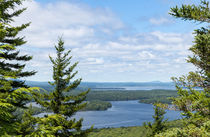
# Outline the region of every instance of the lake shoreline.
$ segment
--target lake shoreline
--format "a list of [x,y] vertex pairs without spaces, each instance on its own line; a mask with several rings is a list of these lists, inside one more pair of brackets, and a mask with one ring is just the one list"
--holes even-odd
[[[81,111],[76,113],[72,118],[76,118],[76,120],[78,120],[83,117],[83,125],[84,129],[90,128],[92,124],[93,125],[95,126],[93,127],[99,129],[104,128],[112,128],[125,127],[140,126],[145,122],[151,121],[153,120],[152,116],[154,115],[153,105],[151,104],[139,103],[138,100],[134,100],[130,101],[111,101],[112,107],[108,109],[105,111]],[[171,120],[175,120],[181,118],[179,112],[180,111],[166,110],[167,112],[165,116],[165,118]],[[37,116],[41,117],[45,115],[44,114],[40,114]]]

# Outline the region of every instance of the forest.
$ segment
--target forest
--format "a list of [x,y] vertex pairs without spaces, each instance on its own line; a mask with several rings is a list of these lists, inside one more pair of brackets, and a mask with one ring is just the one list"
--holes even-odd
[[[160,101],[158,102],[164,103],[171,104],[171,100],[168,98],[172,97],[176,97],[177,95],[177,91],[175,90],[163,89],[143,90],[126,90],[122,88],[117,88],[119,85],[119,87],[127,85],[131,86],[131,87],[140,85],[145,84],[145,83],[132,83],[134,84],[128,83],[102,83],[96,83],[93,85],[98,85],[100,88],[97,88],[93,87],[92,84],[92,83],[88,84],[84,84],[76,89],[72,90],[72,92],[68,94],[76,94],[88,89],[89,88],[91,89],[89,93],[87,95],[85,100],[90,101],[94,100],[109,101],[117,101],[136,100],[140,100],[140,102],[149,103],[151,104]],[[48,92],[52,92],[50,91],[54,88],[47,83],[31,82],[28,84],[33,87],[39,87],[44,90]],[[172,84],[161,83],[159,83],[157,84],[154,85],[170,85]],[[105,87],[115,87],[116,88],[101,88],[105,85],[107,86]],[[146,83],[146,84],[150,86],[155,84]]]
[[[176,97],[177,95],[177,91],[175,90],[152,90],[128,91],[122,91],[118,90],[110,91],[102,90],[104,91],[90,91],[87,95],[85,100],[88,102],[87,105],[80,111],[89,111],[93,110],[102,111],[107,110],[107,109],[112,107],[110,101],[122,101],[135,100],[139,100],[139,103],[142,103],[153,104],[157,102],[166,104],[170,104],[173,102],[169,99],[172,97]],[[52,112],[48,110],[43,108],[36,107],[32,107],[33,113],[34,115],[39,114],[45,112]],[[82,91],[79,90],[75,90],[70,93],[74,95],[77,93]],[[23,114],[23,111],[19,110],[21,111],[19,115]],[[27,103],[30,104],[30,103],[31,102]]]
[[[196,71],[189,70],[189,74],[178,77],[171,77],[177,90],[160,90],[160,89],[145,91],[139,90],[129,91],[121,91],[122,89],[115,90],[97,91],[97,87],[93,90],[86,88],[79,88],[82,78],[77,78],[78,72],[76,68],[79,62],[72,62],[72,49],[66,49],[64,40],[62,36],[58,37],[57,44],[54,45],[54,55],[49,55],[49,61],[52,67],[52,81],[47,82],[52,88],[30,86],[22,79],[34,76],[39,68],[31,71],[28,62],[34,60],[32,56],[25,53],[22,46],[26,44],[25,37],[21,35],[21,32],[29,27],[31,23],[26,21],[25,24],[14,25],[15,19],[26,11],[28,7],[24,8],[22,6],[24,0],[0,0],[0,136],[7,137],[69,137],[108,136],[118,137],[123,136],[130,136],[134,137],[139,136],[156,137],[160,137],[164,136],[169,137],[206,137],[210,136],[210,47],[210,31],[209,27],[210,19],[209,1],[205,0],[200,0],[199,4],[193,4],[171,7],[169,15],[183,21],[189,21],[196,24],[200,24],[198,29],[192,30],[194,39],[193,44],[189,49],[192,54],[188,56],[187,61],[196,67]],[[104,129],[94,129],[94,125],[88,128],[83,128],[83,118],[77,119],[72,117],[79,111],[92,110],[105,110],[111,107],[111,103],[105,101],[119,101],[122,100],[138,100],[142,103],[152,103],[154,107],[153,121],[144,122],[143,126],[135,127],[110,128]],[[172,104],[181,112],[182,118],[174,121],[168,121],[164,117],[168,104]],[[35,116],[44,111],[49,113],[42,117]],[[26,105],[31,102],[38,104],[41,108],[30,105]]]

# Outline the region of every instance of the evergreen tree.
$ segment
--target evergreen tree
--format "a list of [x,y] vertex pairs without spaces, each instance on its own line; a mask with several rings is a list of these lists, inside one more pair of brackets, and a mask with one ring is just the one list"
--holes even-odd
[[[190,63],[191,63],[197,67],[199,71],[198,73],[200,74],[203,79],[201,80],[203,81],[197,81],[197,86],[205,88],[210,88],[210,83],[210,57],[210,32],[208,23],[210,23],[210,15],[209,2],[205,0],[201,0],[201,4],[197,6],[193,4],[194,5],[182,5],[181,9],[176,6],[175,8],[171,8],[171,12],[169,14],[176,17],[176,18],[180,18],[184,20],[191,20],[195,22],[203,23],[207,23],[207,26],[205,27],[201,27],[201,28],[194,31],[195,37],[194,45],[189,49],[193,54],[193,56],[191,57],[189,56],[187,61]],[[196,81],[191,81],[195,84],[196,84]]]
[[[25,8],[21,9],[15,10],[16,6],[22,4],[22,0],[1,0],[0,3],[0,18],[1,28],[4,33],[1,33],[0,46],[4,48],[0,54],[1,59],[0,62],[0,75],[2,76],[0,80],[0,86],[1,84],[0,91],[2,93],[12,93],[15,89],[23,87],[27,87],[24,83],[24,82],[19,80],[15,80],[15,79],[19,79],[25,77],[31,76],[35,74],[35,72],[33,71],[24,71],[23,69],[25,68],[25,64],[18,62],[23,62],[28,61],[32,59],[32,57],[27,55],[19,55],[19,51],[17,51],[17,47],[22,45],[26,43],[26,41],[24,41],[24,37],[20,37],[19,38],[18,33],[27,27],[30,23],[19,25],[21,26],[11,26],[10,24],[14,21],[13,18],[19,16],[22,12],[26,10]],[[18,100],[14,100],[16,101],[10,102],[14,105],[19,107],[23,107],[24,105],[24,101],[25,101],[29,100],[26,98],[21,98]],[[10,84],[11,88],[5,88],[5,84]],[[3,77],[9,75],[13,75],[11,79],[11,77]],[[7,48],[3,47],[7,46]]]
[[[13,18],[19,16],[22,12],[26,10],[26,8],[15,10],[16,6],[21,5],[23,0],[1,0],[0,3],[0,17],[1,29],[4,30],[4,33],[1,33],[0,46],[0,47],[4,47],[7,46],[7,48],[4,48],[0,54],[1,59],[0,63],[0,67],[2,71],[15,74],[15,78],[21,78],[31,76],[35,74],[35,71],[24,71],[23,69],[25,68],[25,64],[19,63],[17,62],[24,62],[28,61],[32,59],[32,56],[24,55],[19,55],[20,50],[19,52],[16,48],[26,43],[26,41],[24,41],[24,37],[20,37],[19,38],[18,33],[28,27],[30,23],[19,25],[21,26],[13,26],[9,25],[13,22],[14,22]],[[9,90],[5,90],[1,88],[0,89],[1,92],[11,92],[15,89],[22,87],[27,87],[24,83],[23,81],[14,80],[14,79],[1,78],[1,85],[6,82],[6,83],[10,82],[13,89]],[[22,106],[23,105],[21,100],[16,103],[16,105]],[[0,75],[5,75],[3,74],[2,74]]]
[[154,122],[152,123],[150,122],[144,123],[144,127],[147,129],[149,129],[149,132],[147,133],[147,137],[153,137],[157,134],[164,131],[167,128],[166,123],[167,120],[163,120],[164,118],[164,114],[166,113],[163,107],[160,106],[160,104],[155,104],[154,107],[155,113],[153,117],[154,118]]
[[[191,72],[187,75],[179,78],[172,78],[175,82],[178,93],[178,97],[173,98],[173,104],[177,106],[183,113],[181,114],[186,117],[182,120],[186,127],[178,128],[174,128],[162,133],[156,136],[181,136],[204,137],[210,136],[210,31],[208,25],[199,29],[195,30],[194,35],[195,33],[195,38],[194,45],[189,49],[193,52],[193,56],[189,56],[187,61],[195,65],[199,69],[195,72]],[[206,23],[210,23],[210,17],[209,2],[205,0],[201,0],[201,4],[197,6],[195,5],[182,5],[181,9],[180,7],[171,8],[171,12],[170,14],[178,18],[185,20],[191,20],[195,22]],[[199,87],[203,90],[196,90],[196,87]]]
[[69,56],[70,50],[66,52],[65,51],[63,39],[59,38],[58,45],[55,47],[57,54],[56,60],[51,57],[50,58],[53,65],[53,78],[54,82],[49,82],[49,84],[53,86],[54,90],[49,94],[44,94],[44,99],[50,101],[43,101],[36,97],[36,101],[44,107],[53,111],[53,114],[44,115],[46,117],[38,119],[38,126],[37,130],[32,135],[42,135],[68,137],[80,137],[87,136],[92,129],[82,130],[82,119],[76,121],[76,119],[72,117],[77,111],[85,107],[86,103],[82,102],[86,99],[86,95],[89,91],[82,92],[76,95],[71,93],[73,89],[77,88],[81,81],[80,79],[73,80],[78,72],[74,70],[78,63],[71,64],[71,60],[72,56]]
[[18,124],[17,132],[16,134],[20,136],[27,137],[31,137],[35,131],[37,122],[38,122],[36,117],[32,116],[34,115],[33,110],[33,108],[31,104],[28,109],[25,110],[21,117],[21,122],[22,123]]
[[[30,99],[29,92],[33,89],[26,89],[27,86],[21,81],[15,80],[20,78],[30,76],[36,73],[33,71],[23,71],[25,64],[17,62],[23,62],[28,61],[32,59],[32,57],[27,55],[19,55],[19,51],[17,51],[18,46],[25,44],[24,37],[18,37],[18,33],[27,27],[29,23],[18,26],[13,26],[10,24],[14,21],[13,18],[19,16],[26,8],[15,10],[17,5],[18,6],[22,4],[22,0],[0,0],[0,111],[0,135],[7,134],[12,134],[16,132],[18,127],[19,122],[13,112],[17,109],[15,108],[20,107],[24,108],[25,103]],[[21,87],[23,89],[17,89]]]

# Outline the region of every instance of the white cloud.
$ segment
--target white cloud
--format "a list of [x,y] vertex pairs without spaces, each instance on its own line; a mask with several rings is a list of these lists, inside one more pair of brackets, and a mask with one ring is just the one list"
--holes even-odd
[[153,32],[151,34],[157,37],[160,41],[170,43],[179,43],[184,41],[183,37],[181,37],[182,35],[181,34],[173,33],[164,33],[157,31]]
[[142,59],[154,59],[155,58],[155,54],[154,56],[151,52],[147,51],[141,51],[143,52],[139,52],[138,54],[141,60]]
[[175,62],[179,64],[180,63],[186,63],[186,58],[182,57],[177,57],[179,58],[175,58],[174,61]]
[[85,62],[85,63],[82,64],[85,65],[83,64],[88,65],[93,65],[91,64],[95,65],[99,65],[104,63],[104,60],[101,58],[87,58]]
[[95,27],[98,27],[97,32],[101,28],[107,31],[120,29],[124,27],[123,23],[108,9],[90,8],[89,6],[81,4],[61,1],[52,3],[41,4],[33,0],[24,2],[23,7],[27,7],[27,9],[21,16],[17,18],[15,24],[19,24],[28,22],[32,22],[31,24],[23,34],[27,36],[26,39],[29,45],[35,47],[52,47],[56,40],[58,36],[64,35],[63,36],[68,45],[78,46],[85,42],[90,41],[94,41],[94,37],[97,33]]
[[[111,81],[115,78],[119,80],[127,80],[121,77],[125,76],[129,77],[133,76],[136,81],[138,74],[142,74],[141,80],[147,75],[155,74],[153,76],[158,78],[162,76],[165,80],[169,75],[186,72],[188,68],[184,60],[189,53],[187,50],[191,45],[192,38],[192,34],[170,33],[164,33],[160,31],[157,31],[145,33],[137,33],[127,36],[122,33],[119,35],[118,31],[122,32],[124,25],[121,20],[108,9],[104,8],[91,8],[87,5],[68,2],[62,2],[50,3],[43,5],[35,1],[31,2],[26,2],[25,5],[28,9],[18,20],[17,18],[18,24],[30,21],[32,22],[31,26],[25,30],[22,34],[26,36],[27,43],[28,47],[23,47],[25,53],[32,54],[35,58],[28,64],[30,65],[29,69],[34,69],[39,71],[37,75],[30,79],[34,80],[35,79],[45,81],[50,80],[50,76],[52,73],[51,64],[48,55],[55,57],[54,45],[57,41],[57,37],[63,35],[66,49],[72,49],[73,62],[79,61],[78,69],[80,74],[84,77],[84,80],[90,81],[99,75],[102,77],[98,80],[106,81],[106,78],[112,78]],[[167,21],[162,20],[155,23],[158,24],[164,23]],[[181,63],[183,67],[179,67]]]
[[159,25],[171,23],[171,19],[170,21],[169,19],[164,17],[159,17],[161,18],[151,18],[150,17],[149,22],[154,25]]

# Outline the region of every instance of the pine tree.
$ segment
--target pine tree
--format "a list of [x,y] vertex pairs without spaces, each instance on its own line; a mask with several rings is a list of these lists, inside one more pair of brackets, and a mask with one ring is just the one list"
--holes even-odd
[[22,0],[0,0],[0,111],[0,135],[7,134],[12,134],[16,132],[18,125],[20,121],[17,121],[16,117],[13,112],[15,111],[18,106],[24,108],[25,103],[30,99],[29,92],[33,89],[26,89],[27,86],[21,81],[15,80],[20,78],[30,76],[36,73],[33,71],[23,71],[25,64],[17,62],[23,62],[28,61],[32,59],[32,57],[27,55],[19,55],[19,51],[17,51],[18,46],[25,44],[24,37],[18,37],[18,33],[26,28],[30,23],[19,25],[21,26],[12,26],[11,23],[14,22],[13,18],[19,16],[26,8],[15,10],[17,5],[18,6],[22,4]]
[[[186,117],[182,120],[186,127],[178,128],[174,128],[162,133],[156,136],[188,136],[197,137],[210,136],[210,77],[210,30],[208,24],[206,27],[202,27],[194,32],[195,36],[194,45],[190,49],[194,56],[189,56],[187,62],[191,63],[197,67],[197,72],[189,72],[189,74],[185,76],[178,78],[173,77],[172,80],[175,82],[178,93],[178,97],[173,98],[173,104],[177,106],[183,113],[181,114]],[[184,20],[191,20],[195,22],[204,23],[210,23],[210,17],[209,2],[205,0],[201,0],[201,4],[197,6],[195,5],[183,5],[179,8],[180,7],[171,8],[171,15],[175,16],[176,18],[180,18]],[[201,90],[195,90],[198,86]]]
[[50,101],[45,101],[39,100],[37,97],[36,101],[44,107],[48,109],[52,110],[53,114],[49,114],[44,117],[45,118],[40,118],[38,121],[38,127],[36,131],[35,130],[34,135],[49,135],[59,137],[57,136],[67,137],[71,136],[72,137],[80,137],[87,136],[88,132],[89,132],[93,129],[82,130],[82,119],[76,121],[76,119],[71,117],[76,113],[76,112],[84,107],[85,107],[86,103],[82,102],[84,101],[89,90],[87,91],[76,94],[71,94],[72,91],[80,84],[81,80],[82,79],[77,79],[73,81],[73,80],[78,72],[76,71],[74,72],[75,67],[77,66],[78,62],[71,64],[71,60],[72,56],[69,55],[71,51],[71,50],[65,52],[64,44],[63,39],[59,38],[58,44],[55,48],[57,53],[57,57],[54,60],[51,56],[50,59],[53,65],[53,78],[54,82],[49,82],[49,84],[53,86],[54,90],[49,94],[44,94],[44,99]]
[[144,127],[150,131],[147,133],[147,137],[153,137],[157,134],[161,132],[162,132],[167,129],[166,122],[168,120],[163,120],[164,118],[164,114],[166,113],[163,107],[159,106],[162,104],[157,104],[159,103],[155,104],[154,103],[154,107],[155,113],[153,117],[154,118],[154,122],[152,123],[150,122],[144,123]]

